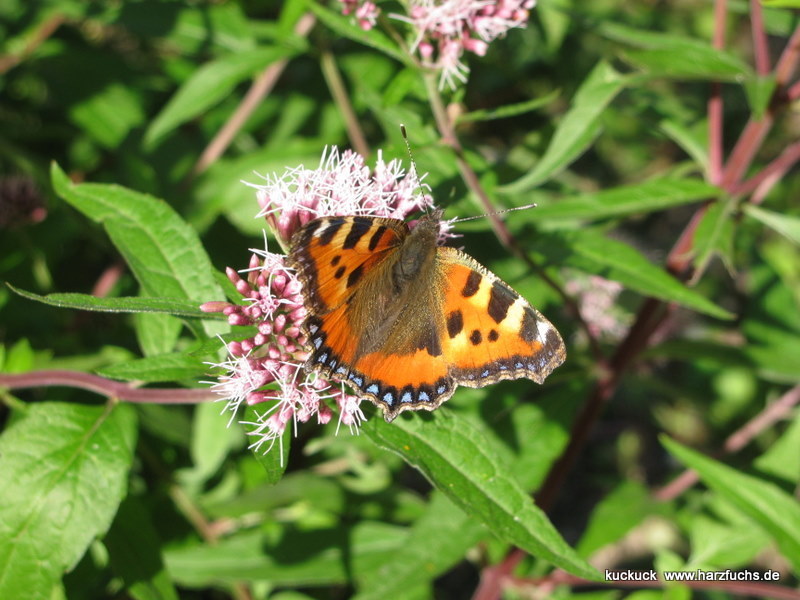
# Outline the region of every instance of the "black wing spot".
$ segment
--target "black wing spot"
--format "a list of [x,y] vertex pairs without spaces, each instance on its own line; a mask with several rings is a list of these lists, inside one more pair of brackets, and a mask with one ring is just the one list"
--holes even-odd
[[470,342],[474,345],[479,345],[482,341],[482,336],[479,330],[478,331],[477,329],[472,331],[469,338]]
[[371,229],[372,223],[371,219],[364,217],[353,217],[350,229],[343,243],[342,249],[351,249],[355,247],[360,239]]
[[496,342],[499,337],[499,333],[495,329],[491,329],[488,335],[488,340],[492,342]]
[[371,237],[368,246],[368,251],[374,251],[387,228],[381,224],[376,230]]
[[334,267],[338,265],[341,259],[341,255],[337,255],[333,257],[330,264]]
[[462,311],[457,310],[450,313],[447,318],[447,322],[446,322],[448,334],[451,339],[457,336],[463,329],[464,324]]
[[519,333],[520,337],[526,342],[530,343],[538,339],[538,335],[539,335],[537,323],[538,320],[534,312],[530,307],[525,307],[522,322]]
[[340,279],[344,274],[346,270],[346,266],[340,266],[336,271],[333,276],[337,279]]
[[482,279],[482,275],[478,271],[472,270],[469,275],[467,279],[466,283],[461,293],[463,297],[470,297],[477,293],[481,283]]
[[358,267],[353,270],[350,274],[347,279],[346,287],[349,288],[356,284],[361,277],[363,273],[363,265],[359,265]]
[[330,219],[327,226],[319,235],[319,242],[322,246],[329,244],[347,220],[340,218],[337,219]]
[[496,323],[502,322],[506,317],[509,309],[519,296],[499,280],[495,280],[492,284],[488,306],[488,313]]

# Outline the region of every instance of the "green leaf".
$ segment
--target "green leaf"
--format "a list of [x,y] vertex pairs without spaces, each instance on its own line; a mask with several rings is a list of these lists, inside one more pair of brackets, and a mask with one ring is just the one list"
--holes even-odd
[[647,71],[649,76],[681,78],[698,78],[735,81],[742,81],[753,76],[752,69],[739,58],[725,51],[717,49],[706,42],[691,38],[659,33],[649,30],[638,30],[607,21],[600,28],[601,32],[608,37],[642,49],[623,51],[622,56],[629,62]]
[[608,238],[592,230],[561,232],[554,234],[538,234],[533,244],[536,250],[547,258],[550,263],[569,266],[619,282],[628,288],[644,295],[679,304],[710,316],[722,319],[731,319],[732,315],[709,300],[697,291],[689,288],[659,267],[654,265],[635,249],[628,245]]
[[752,110],[754,119],[762,119],[765,113],[773,96],[776,86],[776,80],[774,74],[764,76],[757,76],[747,80],[745,86],[748,102]]
[[601,548],[622,538],[626,533],[639,524],[654,509],[654,503],[651,499],[648,491],[640,484],[630,481],[622,483],[610,493],[595,507],[584,533],[576,549],[581,556],[588,557]]
[[800,573],[800,506],[792,495],[770,482],[740,472],[719,462],[706,457],[662,435],[661,441],[667,450],[682,462],[697,472],[703,482],[730,502],[772,536],[795,573]]
[[[264,468],[267,474],[267,482],[273,484],[277,482],[282,478],[288,463],[289,453],[291,446],[291,425],[288,425],[280,437],[276,438],[271,445],[266,444],[260,447],[251,448],[254,457]],[[246,409],[242,420],[245,430],[248,435],[248,442],[252,443],[256,438],[262,436],[258,432],[262,418],[266,418],[266,410],[250,404]]]
[[231,450],[239,444],[243,436],[240,428],[230,422],[230,413],[225,414],[224,402],[206,402],[195,407],[192,429],[191,455],[194,466],[191,472],[192,482],[198,484],[206,481],[216,474],[226,457],[230,454]]
[[28,405],[22,417],[11,423],[0,438],[0,481],[14,484],[1,486],[0,495],[0,598],[50,598],[50,591],[64,573],[76,564],[92,541],[107,530],[125,493],[136,439],[136,420],[132,407],[110,403],[104,406],[43,402]]
[[9,288],[17,294],[28,299],[59,307],[101,312],[124,313],[164,313],[186,318],[197,318],[219,320],[225,317],[215,313],[205,313],[199,309],[197,304],[193,302],[171,298],[145,297],[118,297],[114,298],[100,297],[77,293],[54,293],[43,296],[14,287],[10,284],[6,283]]
[[[72,184],[62,170],[54,163],[51,170],[53,186],[58,194],[92,220],[102,223],[117,248],[125,258],[147,296],[183,299],[198,303],[223,299],[222,291],[214,278],[212,265],[195,231],[189,227],[171,207],[161,200],[114,185],[96,184]],[[209,336],[228,330],[227,324],[203,320],[203,328]]]
[[379,51],[409,67],[415,67],[414,62],[388,37],[376,28],[366,31],[357,24],[352,16],[344,16],[333,10],[329,9],[314,1],[310,0],[307,3],[307,8],[316,15],[320,22],[337,34],[356,42],[367,46]]
[[287,45],[261,48],[239,52],[200,66],[178,90],[159,114],[155,117],[145,133],[144,142],[146,149],[153,149],[165,136],[179,125],[204,112],[231,94],[237,84],[254,75],[278,60],[292,56],[296,51]]
[[704,272],[708,263],[714,256],[718,256],[729,270],[733,271],[733,245],[735,222],[733,215],[737,203],[733,197],[711,204],[703,215],[695,232],[693,243],[694,262],[698,272]]
[[599,219],[651,212],[715,197],[720,193],[719,189],[696,179],[684,179],[664,178],[633,185],[609,189],[599,192],[564,198],[553,203],[544,204],[540,203],[533,213],[537,221],[563,219]]
[[365,574],[360,578],[359,592],[353,600],[382,600],[392,598],[403,598],[405,590],[423,580],[430,580],[461,560],[468,549],[476,544],[487,533],[484,527],[472,520],[443,494],[435,492],[424,513],[414,524],[402,545],[404,560],[382,560],[374,565],[357,565]]
[[560,94],[560,90],[554,90],[544,96],[526,101],[507,105],[494,109],[488,109],[472,111],[461,115],[457,117],[456,123],[472,122],[479,121],[487,121],[512,117],[531,112],[549,104],[556,100]]
[[751,204],[745,204],[743,209],[746,214],[779,233],[796,244],[800,244],[800,218],[771,211],[762,208]]
[[532,171],[515,181],[496,189],[501,193],[519,193],[528,191],[558,174],[583,153],[600,132],[600,118],[605,108],[623,88],[626,80],[606,62],[600,62],[589,75],[577,92],[570,108],[559,124],[547,149]]
[[93,96],[70,108],[70,118],[87,132],[95,141],[107,148],[115,148],[121,144],[133,128],[141,124],[145,118],[145,113],[141,105],[141,100],[133,90],[118,83],[112,83]]
[[121,578],[128,593],[136,600],[177,600],[178,595],[164,566],[161,556],[161,549],[156,530],[141,500],[129,495],[122,503],[108,533],[104,539],[104,543],[108,551],[110,564],[115,574]]
[[794,419],[776,442],[763,454],[754,461],[754,466],[761,471],[775,477],[780,478],[792,484],[800,482],[800,454],[797,450],[800,446],[800,412],[795,412]]
[[96,372],[101,376],[120,380],[146,382],[168,382],[186,380],[196,380],[209,370],[209,366],[202,362],[199,357],[180,353],[156,355],[134,360],[113,364],[100,369]]
[[766,7],[775,8],[800,8],[800,0],[761,0],[763,5]]
[[659,125],[660,129],[676,143],[707,173],[709,168],[708,145],[708,139],[707,125],[704,123],[702,127],[699,125],[691,128],[675,120],[663,120]]
[[531,498],[509,474],[509,467],[498,460],[497,454],[491,451],[491,440],[467,421],[450,412],[440,411],[434,418],[417,415],[412,418],[399,419],[390,425],[373,418],[362,429],[379,445],[395,452],[429,479],[431,483],[471,517],[486,525],[495,535],[569,572],[588,579],[598,579],[600,575],[570,548]]
[[387,560],[398,555],[405,537],[403,528],[391,527],[363,520],[354,526],[331,529],[293,530],[276,544],[269,544],[261,531],[247,531],[223,538],[216,546],[197,543],[180,548],[169,548],[164,554],[168,570],[176,581],[184,586],[197,587],[242,581],[264,581],[276,586],[320,585],[347,582],[352,563],[381,552]]
[[744,527],[739,524],[721,523],[702,514],[698,514],[692,520],[689,531],[691,540],[691,553],[685,566],[685,570],[719,568],[733,568],[747,565],[769,542],[769,537],[762,529],[755,527]]

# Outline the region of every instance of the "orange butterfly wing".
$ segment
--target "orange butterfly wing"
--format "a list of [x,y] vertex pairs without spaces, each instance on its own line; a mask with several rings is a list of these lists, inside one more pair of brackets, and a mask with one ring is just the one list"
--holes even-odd
[[[540,383],[565,357],[564,344],[553,326],[508,286],[466,254],[452,248],[435,247],[435,236],[420,240],[417,229],[410,235],[407,225],[400,220],[363,217],[329,217],[310,222],[293,236],[289,264],[299,272],[308,313],[305,327],[311,354],[305,367],[346,383],[380,407],[389,421],[405,410],[434,409],[451,396],[459,384],[477,388],[499,380],[528,377]],[[395,267],[400,250],[413,243],[419,255],[430,255],[432,267],[404,284],[407,288],[391,292],[390,274]],[[430,218],[419,223],[416,227],[438,232],[438,225]]]

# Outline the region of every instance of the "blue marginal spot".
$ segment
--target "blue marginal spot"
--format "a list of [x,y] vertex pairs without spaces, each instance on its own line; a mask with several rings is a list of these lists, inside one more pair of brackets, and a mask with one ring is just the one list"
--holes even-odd
[[395,395],[390,392],[386,392],[383,396],[383,401],[390,406],[392,406],[395,400],[394,396]]
[[361,387],[363,384],[363,377],[360,376],[353,373],[351,373],[349,377],[349,378],[356,386]]
[[312,343],[316,349],[320,348],[323,342],[323,338],[320,336],[314,338]]
[[319,327],[315,324],[309,324],[308,327],[309,332],[312,334],[316,333],[319,329]]
[[367,387],[365,391],[368,393],[375,394],[377,395],[380,390],[379,386],[374,383]]
[[429,402],[430,398],[427,392],[423,391],[420,391],[418,397],[419,401],[424,402]]
[[344,366],[340,366],[336,371],[337,374],[344,374],[347,372],[347,368]]
[[524,366],[522,362],[518,361],[519,362],[516,362],[514,366],[516,369],[520,369]]
[[481,377],[487,377],[489,375],[490,371],[487,369],[481,373]]
[[437,388],[437,392],[438,394],[442,394],[445,393],[446,389],[447,389],[445,385],[443,384]]
[[405,391],[402,396],[400,400],[402,403],[411,402],[413,398],[412,393],[409,391]]
[[325,364],[327,361],[328,357],[328,353],[326,352],[325,352],[318,357],[317,361],[323,364]]

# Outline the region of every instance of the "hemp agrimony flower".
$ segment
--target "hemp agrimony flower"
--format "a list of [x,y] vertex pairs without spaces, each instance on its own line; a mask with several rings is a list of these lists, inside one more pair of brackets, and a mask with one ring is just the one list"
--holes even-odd
[[[251,447],[270,449],[289,424],[305,423],[315,417],[320,424],[329,423],[333,413],[324,400],[334,400],[340,412],[339,423],[354,428],[364,419],[359,398],[348,393],[344,386],[304,370],[303,365],[308,357],[302,327],[306,315],[300,283],[295,273],[286,265],[285,256],[263,250],[252,250],[249,267],[239,272],[229,268],[226,272],[241,298],[241,303],[209,302],[200,306],[205,312],[223,312],[231,325],[254,327],[255,333],[247,338],[226,344],[229,359],[214,366],[227,371],[211,386],[226,402],[225,410],[235,415],[242,403],[265,407],[251,433],[256,438]],[[288,249],[293,232],[316,217],[360,215],[405,219],[415,212],[434,208],[427,189],[413,171],[405,173],[399,160],[384,162],[380,154],[373,170],[367,167],[362,156],[352,151],[340,152],[334,147],[325,151],[317,169],[289,168],[280,176],[268,175],[262,185],[253,185],[263,218],[283,248]],[[449,224],[444,222],[441,237],[448,237]]]

